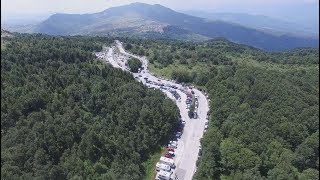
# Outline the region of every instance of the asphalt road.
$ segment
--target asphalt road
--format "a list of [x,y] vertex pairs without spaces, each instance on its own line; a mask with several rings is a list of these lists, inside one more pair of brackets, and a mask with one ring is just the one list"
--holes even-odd
[[[188,110],[186,107],[185,101],[187,97],[185,93],[178,89],[183,89],[183,85],[175,83],[171,81],[158,78],[148,71],[148,60],[144,57],[140,57],[126,52],[123,47],[122,43],[116,40],[116,45],[120,52],[120,54],[115,53],[115,47],[109,48],[107,49],[107,53],[100,54],[100,58],[104,59],[114,67],[129,71],[125,65],[126,61],[129,56],[134,57],[140,60],[144,69],[139,73],[132,73],[139,81],[151,88],[155,88],[160,89],[160,86],[154,84],[146,83],[144,78],[147,77],[149,81],[157,83],[161,83],[165,85],[174,85],[178,87],[176,90],[181,97],[181,100],[176,100],[174,96],[167,90],[161,89],[168,97],[174,100],[179,108],[182,119],[186,121],[186,123],[181,137],[178,141],[178,145],[175,151],[175,155],[174,159],[176,166],[173,172],[172,179],[187,180],[191,180],[196,170],[196,162],[198,158],[198,154],[200,147],[200,140],[204,132],[204,128],[207,115],[207,113],[209,110],[208,101],[205,95],[200,91],[194,88],[193,89],[195,95],[198,95],[198,101],[199,105],[198,110],[198,119],[190,119],[188,115]],[[189,91],[191,90],[187,88]]]

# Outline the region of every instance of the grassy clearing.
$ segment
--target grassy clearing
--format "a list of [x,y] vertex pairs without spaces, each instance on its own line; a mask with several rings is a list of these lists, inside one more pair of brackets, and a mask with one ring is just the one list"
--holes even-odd
[[171,79],[171,74],[172,72],[170,67],[169,66],[161,69],[155,66],[157,65],[153,64],[150,63],[148,68],[150,68],[148,69],[156,75],[156,76],[160,77],[164,77],[168,79]]
[[144,180],[150,180],[155,179],[156,173],[156,164],[159,160],[161,156],[165,154],[166,150],[166,148],[164,147],[160,149],[154,154],[155,155],[150,156],[148,160],[145,162],[143,164],[146,174],[144,178]]
[[176,63],[166,66],[168,67],[159,68],[157,64],[151,64],[150,62],[148,69],[152,72],[157,76],[160,77],[164,77],[167,79],[171,79],[172,72],[179,70],[183,70],[187,71],[191,73],[192,72],[208,71],[208,67],[203,63],[198,63],[192,66],[179,64],[180,63]]

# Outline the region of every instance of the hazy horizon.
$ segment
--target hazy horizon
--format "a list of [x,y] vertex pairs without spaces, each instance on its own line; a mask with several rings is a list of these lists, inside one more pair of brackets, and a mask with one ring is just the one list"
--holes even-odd
[[90,1],[88,6],[88,1],[82,0],[70,0],[66,2],[59,0],[54,1],[50,0],[45,1],[41,0],[5,0],[1,2],[1,19],[4,24],[8,23],[17,24],[21,23],[26,24],[36,23],[45,19],[55,13],[80,14],[99,12],[109,8],[128,4],[136,2],[151,4],[160,4],[179,12],[196,11],[200,11],[208,13],[244,13],[254,15],[262,15],[287,21],[301,24],[306,23],[311,23],[319,27],[318,23],[319,19],[318,15],[319,9],[319,1],[315,0],[283,0],[280,2],[276,0],[264,0],[258,1],[250,0],[241,0],[234,2],[231,0],[189,0],[188,3],[183,3],[182,0],[142,0],[138,1],[134,0],[96,0]]

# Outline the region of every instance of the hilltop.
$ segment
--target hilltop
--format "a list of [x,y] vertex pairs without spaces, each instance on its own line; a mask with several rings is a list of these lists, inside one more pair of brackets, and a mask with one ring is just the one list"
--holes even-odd
[[209,20],[177,12],[173,10],[158,4],[152,5],[141,3],[131,3],[133,4],[110,8],[98,13],[88,14],[55,14],[39,24],[34,28],[34,32],[43,33],[53,35],[113,35],[138,36],[143,37],[196,40],[199,41],[206,40],[218,37],[223,37],[232,41],[248,45],[267,50],[281,50],[290,49],[298,47],[318,47],[318,39],[314,38],[302,37],[284,34],[278,35],[261,30],[246,27],[236,24],[214,20]]

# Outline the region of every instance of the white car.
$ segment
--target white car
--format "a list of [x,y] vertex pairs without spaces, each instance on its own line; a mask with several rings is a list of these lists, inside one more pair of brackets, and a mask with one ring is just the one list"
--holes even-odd
[[176,138],[181,138],[182,133],[181,132],[177,132],[175,135]]
[[174,156],[175,155],[173,151],[168,151],[168,153],[172,156]]
[[178,143],[176,142],[178,141],[170,141],[170,145],[175,148],[177,148]]
[[208,128],[208,125],[205,125],[205,130],[209,129]]
[[177,148],[177,144],[171,144],[171,143],[167,146],[175,149]]
[[157,162],[156,165],[156,171],[164,170],[162,171],[170,172],[171,171],[171,167],[169,165],[165,164],[164,164]]

